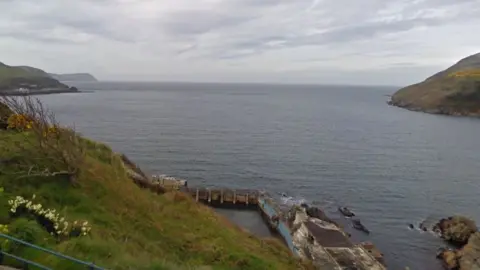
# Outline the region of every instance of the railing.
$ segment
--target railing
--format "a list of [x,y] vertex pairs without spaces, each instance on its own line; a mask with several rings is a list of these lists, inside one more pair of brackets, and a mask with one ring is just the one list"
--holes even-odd
[[[50,250],[32,244],[10,236],[0,233],[0,237],[19,244],[47,253],[68,261],[72,262],[76,264],[85,266],[85,269],[94,270],[104,270],[104,268],[99,267],[92,263],[87,262]],[[23,269],[29,269],[29,265],[35,267],[35,269],[51,270],[53,269],[48,267],[32,261],[8,253],[0,249],[0,265],[2,265],[4,257],[9,257],[16,260],[21,262],[23,265]]]

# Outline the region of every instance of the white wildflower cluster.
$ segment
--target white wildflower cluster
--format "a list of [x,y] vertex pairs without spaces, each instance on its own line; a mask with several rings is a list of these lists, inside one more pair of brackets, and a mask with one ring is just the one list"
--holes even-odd
[[[73,223],[69,223],[64,217],[61,217],[59,213],[57,213],[55,209],[44,209],[42,205],[33,203],[32,199],[36,199],[34,194],[31,201],[20,196],[16,196],[15,200],[9,200],[8,202],[11,207],[10,211],[14,214],[17,214],[19,208],[23,208],[27,212],[32,214],[39,218],[45,219],[54,228],[47,228],[47,230],[50,229],[52,235],[65,236],[75,236],[86,235],[90,232],[91,228],[86,220],[85,222],[74,221]],[[46,224],[41,224],[45,226]],[[38,221],[42,223],[44,222]]]

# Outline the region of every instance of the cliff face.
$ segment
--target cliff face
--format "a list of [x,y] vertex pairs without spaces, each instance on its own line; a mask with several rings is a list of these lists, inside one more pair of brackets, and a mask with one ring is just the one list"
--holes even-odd
[[463,59],[451,67],[432,76],[420,83],[409,86],[399,90],[393,95],[389,104],[415,111],[421,111],[429,113],[455,115],[480,116],[480,53],[479,53]]

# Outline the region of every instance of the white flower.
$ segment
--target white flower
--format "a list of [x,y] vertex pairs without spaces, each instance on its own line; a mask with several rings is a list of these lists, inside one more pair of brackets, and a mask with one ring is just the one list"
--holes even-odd
[[87,226],[88,225],[88,221],[85,221],[83,224],[83,226]]
[[34,195],[33,193],[32,199],[35,199],[36,197],[35,193]]

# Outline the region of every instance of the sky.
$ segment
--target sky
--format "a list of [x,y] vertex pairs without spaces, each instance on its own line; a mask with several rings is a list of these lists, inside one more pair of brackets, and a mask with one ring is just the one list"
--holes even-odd
[[63,0],[0,0],[0,62],[11,65],[29,65],[56,73],[89,72],[101,80],[142,81],[192,81],[345,84],[384,85],[405,85],[417,82],[453,64],[462,58],[480,51],[480,0],[92,0],[69,1]]

